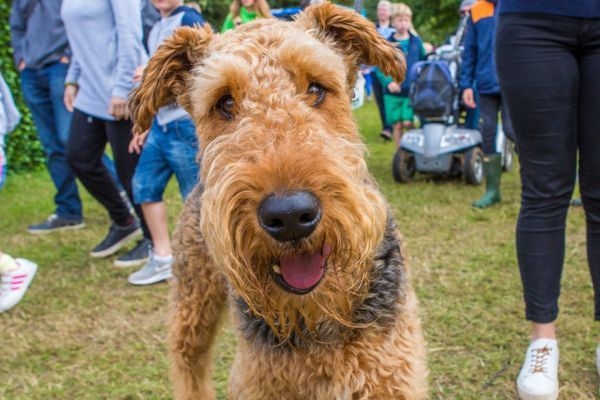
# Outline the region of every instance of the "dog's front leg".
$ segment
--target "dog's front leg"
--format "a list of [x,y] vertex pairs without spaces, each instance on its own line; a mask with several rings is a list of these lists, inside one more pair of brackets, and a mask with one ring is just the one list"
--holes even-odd
[[171,291],[171,315],[169,331],[169,345],[171,378],[174,389],[174,399],[179,400],[210,400],[215,398],[214,390],[211,381],[211,366],[212,356],[211,351],[227,299],[227,292],[224,279],[207,255],[205,244],[198,227],[199,210],[187,206],[180,219],[174,237],[174,247],[176,258],[173,268],[176,279]]

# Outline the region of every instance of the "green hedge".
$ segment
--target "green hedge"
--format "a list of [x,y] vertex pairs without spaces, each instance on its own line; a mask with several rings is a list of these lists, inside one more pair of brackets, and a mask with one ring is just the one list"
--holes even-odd
[[0,21],[6,21],[1,25],[0,38],[0,70],[12,91],[13,96],[18,108],[22,115],[21,122],[14,132],[7,136],[7,156],[9,164],[9,171],[13,172],[17,171],[30,170],[42,166],[44,162],[44,156],[41,144],[37,138],[37,134],[28,109],[21,94],[19,77],[13,65],[12,53],[12,49],[10,45],[10,31],[8,22],[9,18],[11,0],[0,0]]

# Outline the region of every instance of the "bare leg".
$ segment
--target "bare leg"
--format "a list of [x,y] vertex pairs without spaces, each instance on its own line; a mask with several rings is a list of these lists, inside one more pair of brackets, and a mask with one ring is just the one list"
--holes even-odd
[[158,202],[152,202],[144,203],[141,205],[143,213],[145,217],[147,225],[151,235],[153,246],[153,253],[159,256],[168,256],[172,254],[171,244],[169,234],[167,209],[166,204],[162,201]]
[[555,325],[554,321],[550,323],[532,323],[532,340],[535,340],[541,338],[556,339]]

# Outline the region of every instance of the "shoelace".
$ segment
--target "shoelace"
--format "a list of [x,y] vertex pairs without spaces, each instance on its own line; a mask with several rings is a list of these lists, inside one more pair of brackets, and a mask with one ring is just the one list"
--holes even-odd
[[531,355],[532,359],[529,374],[540,373],[546,373],[548,372],[547,368],[549,361],[551,353],[553,349],[545,345],[543,348],[532,349]]

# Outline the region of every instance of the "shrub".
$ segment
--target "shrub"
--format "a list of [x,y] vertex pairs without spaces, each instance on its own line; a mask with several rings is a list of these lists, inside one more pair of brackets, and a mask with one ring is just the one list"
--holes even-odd
[[22,115],[22,120],[18,127],[7,138],[7,155],[9,162],[9,171],[14,171],[30,170],[41,166],[44,162],[44,156],[41,144],[37,138],[36,130],[31,118],[29,110],[25,103],[21,93],[19,77],[14,67],[12,55],[12,49],[10,45],[10,31],[8,22],[9,18],[11,4],[10,0],[0,0],[0,20],[5,22],[0,31],[0,69],[11,90],[18,108]]

